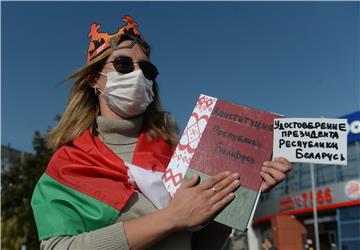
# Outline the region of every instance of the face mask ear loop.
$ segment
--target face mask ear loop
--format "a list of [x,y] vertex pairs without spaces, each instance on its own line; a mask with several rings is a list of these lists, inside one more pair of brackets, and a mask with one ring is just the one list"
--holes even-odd
[[[96,96],[100,93],[101,94],[103,94],[103,91],[96,87],[94,87],[95,94]],[[106,77],[107,77],[107,74],[106,74],[102,72],[97,72],[100,74]]]
[[95,94],[96,96],[100,93],[101,94],[103,94],[103,91],[98,88],[94,87]]

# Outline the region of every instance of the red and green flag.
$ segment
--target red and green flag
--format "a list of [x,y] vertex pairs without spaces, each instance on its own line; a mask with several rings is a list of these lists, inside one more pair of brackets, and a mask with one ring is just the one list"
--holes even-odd
[[[58,149],[50,161],[46,170],[36,185],[31,202],[40,240],[62,235],[76,235],[84,232],[88,232],[114,223],[121,214],[121,210],[125,205],[134,191],[134,186],[129,182],[128,169],[123,161],[102,142],[88,131],[70,143]],[[173,151],[170,145],[162,140],[149,141],[145,133],[142,132],[136,145],[132,163],[145,169],[162,172],[166,169]]]

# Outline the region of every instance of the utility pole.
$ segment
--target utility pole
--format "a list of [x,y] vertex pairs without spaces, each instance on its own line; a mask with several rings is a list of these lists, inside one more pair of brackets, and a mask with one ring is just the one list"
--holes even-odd
[[312,194],[313,215],[314,219],[314,232],[315,236],[316,250],[320,250],[319,234],[318,223],[317,205],[316,186],[314,170],[314,165],[312,162],[310,165],[311,176]]

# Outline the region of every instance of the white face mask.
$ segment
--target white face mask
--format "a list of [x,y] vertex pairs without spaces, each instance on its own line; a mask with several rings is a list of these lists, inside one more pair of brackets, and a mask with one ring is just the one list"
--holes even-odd
[[107,74],[100,72],[101,75],[107,76],[107,80],[106,85],[104,91],[99,90],[101,94],[105,99],[110,109],[118,115],[124,118],[128,118],[136,116],[141,114],[145,111],[149,104],[153,101],[154,93],[152,89],[153,81],[146,79],[142,71],[139,69],[126,74],[122,74],[117,72],[110,72]]

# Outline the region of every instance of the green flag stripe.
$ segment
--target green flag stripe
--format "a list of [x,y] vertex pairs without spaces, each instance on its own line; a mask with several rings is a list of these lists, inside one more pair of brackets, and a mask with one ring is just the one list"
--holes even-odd
[[44,173],[37,184],[34,190],[31,203],[37,227],[39,238],[41,240],[55,236],[66,235],[76,235],[83,232],[87,232],[115,223],[121,212],[108,205],[91,197],[70,188],[60,183],[51,177]]
[[[242,231],[246,231],[253,207],[257,197],[258,193],[250,189],[245,188],[241,186],[235,191],[235,199],[223,209],[215,216],[214,220],[218,222],[226,225],[230,227],[235,228]],[[202,184],[206,180],[211,177],[208,175],[193,169],[189,167],[186,172],[185,176],[185,180],[190,179],[194,174],[198,173]],[[240,184],[241,182],[241,176],[240,178]]]

